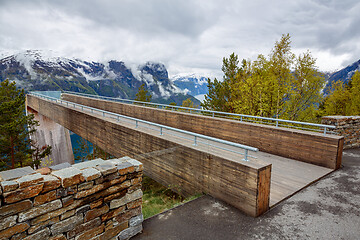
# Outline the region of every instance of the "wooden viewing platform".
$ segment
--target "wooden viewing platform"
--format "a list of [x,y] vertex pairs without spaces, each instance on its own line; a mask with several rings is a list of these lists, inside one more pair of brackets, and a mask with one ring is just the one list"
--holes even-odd
[[[255,157],[243,162],[243,155],[229,151],[222,150],[222,143],[210,143],[221,148],[211,147],[198,141],[197,147],[193,145],[194,140],[180,137],[179,133],[168,133],[164,128],[163,135],[159,135],[159,129],[152,129],[139,125],[136,129],[133,121],[120,121],[98,113],[92,113],[88,110],[74,109],[71,105],[67,106],[31,96],[27,96],[28,109],[48,117],[115,156],[120,157],[126,154],[144,163],[144,173],[159,182],[176,190],[184,196],[202,192],[229,203],[249,215],[258,216],[264,213],[271,207],[338,168],[341,163],[342,146],[343,138],[336,136],[324,136],[320,134],[291,129],[275,128],[271,126],[266,126],[223,119],[212,119],[208,117],[155,109],[138,106],[129,106],[129,114],[149,113],[147,117],[155,115],[159,111],[162,118],[157,119],[157,123],[173,119],[172,124],[183,118],[188,121],[181,122],[180,126],[198,127],[209,132],[213,129],[214,134],[223,134],[225,140],[234,140],[237,136],[241,143],[260,148],[260,152],[248,152]],[[119,109],[117,104],[121,104],[122,110],[126,110],[127,104],[111,103],[115,108],[113,112],[104,105],[104,100],[91,100],[91,104],[79,103],[112,112],[116,113]],[[76,96],[78,102],[85,99]],[[246,141],[252,142],[257,145],[246,143]],[[265,151],[271,149],[270,153]]]

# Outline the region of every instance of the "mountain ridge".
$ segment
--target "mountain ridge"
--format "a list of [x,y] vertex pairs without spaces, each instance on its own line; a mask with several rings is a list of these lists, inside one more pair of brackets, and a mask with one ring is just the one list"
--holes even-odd
[[141,65],[133,66],[128,66],[124,61],[113,60],[102,62],[86,61],[79,59],[53,56],[47,52],[35,50],[27,50],[27,51],[16,54],[0,59],[0,81],[7,79],[16,81],[17,85],[27,91],[36,90],[64,90],[94,94],[112,97],[119,97],[123,98],[134,99],[139,87],[143,84],[150,91],[153,96],[152,101],[156,102],[167,103],[174,102],[179,105],[187,98],[191,98],[194,102],[199,103],[195,98],[179,88],[169,79],[167,70],[164,64],[155,62],[147,62]]

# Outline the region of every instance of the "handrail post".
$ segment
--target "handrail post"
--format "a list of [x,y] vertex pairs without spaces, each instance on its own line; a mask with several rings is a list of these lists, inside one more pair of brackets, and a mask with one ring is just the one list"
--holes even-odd
[[248,149],[245,149],[244,159],[242,160],[246,161],[250,161],[248,159]]
[[160,135],[163,135],[163,129],[164,128],[160,127]]
[[327,129],[328,128],[324,127],[324,136],[326,136],[326,133]]
[[192,145],[197,146],[197,136],[194,136],[194,144]]
[[276,120],[276,127],[278,127],[278,120]]
[[138,126],[138,121],[136,119],[135,124],[136,122],[136,129]]

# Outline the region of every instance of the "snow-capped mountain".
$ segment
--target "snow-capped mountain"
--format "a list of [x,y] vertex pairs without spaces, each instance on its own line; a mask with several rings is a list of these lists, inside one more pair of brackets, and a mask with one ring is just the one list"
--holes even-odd
[[16,81],[18,87],[24,88],[26,91],[33,90],[64,90],[96,94],[107,96],[134,99],[139,87],[144,83],[153,96],[151,100],[159,102],[175,102],[180,106],[182,101],[189,97],[196,102],[198,101],[191,96],[187,95],[185,91],[176,86],[168,77],[168,73],[165,66],[160,63],[148,62],[139,66],[129,66],[125,63],[121,61],[113,60],[106,62],[96,62],[77,59],[54,56],[52,52],[28,50],[0,59],[0,81],[7,79]]
[[194,96],[201,101],[203,100],[204,96],[204,95],[208,93],[208,89],[207,84],[208,86],[207,78],[203,76],[195,74],[183,74],[181,75],[177,75],[173,77],[172,76],[172,80],[177,87],[191,95]]
[[330,87],[331,90],[332,83],[338,81],[343,81],[344,83],[348,83],[351,78],[356,71],[360,71],[360,59],[352,64],[336,72],[332,73],[329,77],[325,90],[326,90],[325,94],[327,94]]

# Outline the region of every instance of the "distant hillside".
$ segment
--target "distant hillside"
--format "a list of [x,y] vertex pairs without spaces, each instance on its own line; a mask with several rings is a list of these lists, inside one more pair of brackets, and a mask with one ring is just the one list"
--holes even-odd
[[84,61],[79,59],[73,59],[61,57],[53,57],[49,52],[29,50],[0,59],[0,81],[7,79],[16,81],[17,85],[27,91],[34,90],[64,90],[130,99],[134,99],[139,87],[144,83],[153,96],[151,101],[165,103],[175,102],[180,106],[183,100],[190,98],[197,104],[200,102],[175,85],[168,77],[168,73],[166,67],[160,63],[148,62],[140,66],[130,67],[121,61],[113,60],[104,63]]

